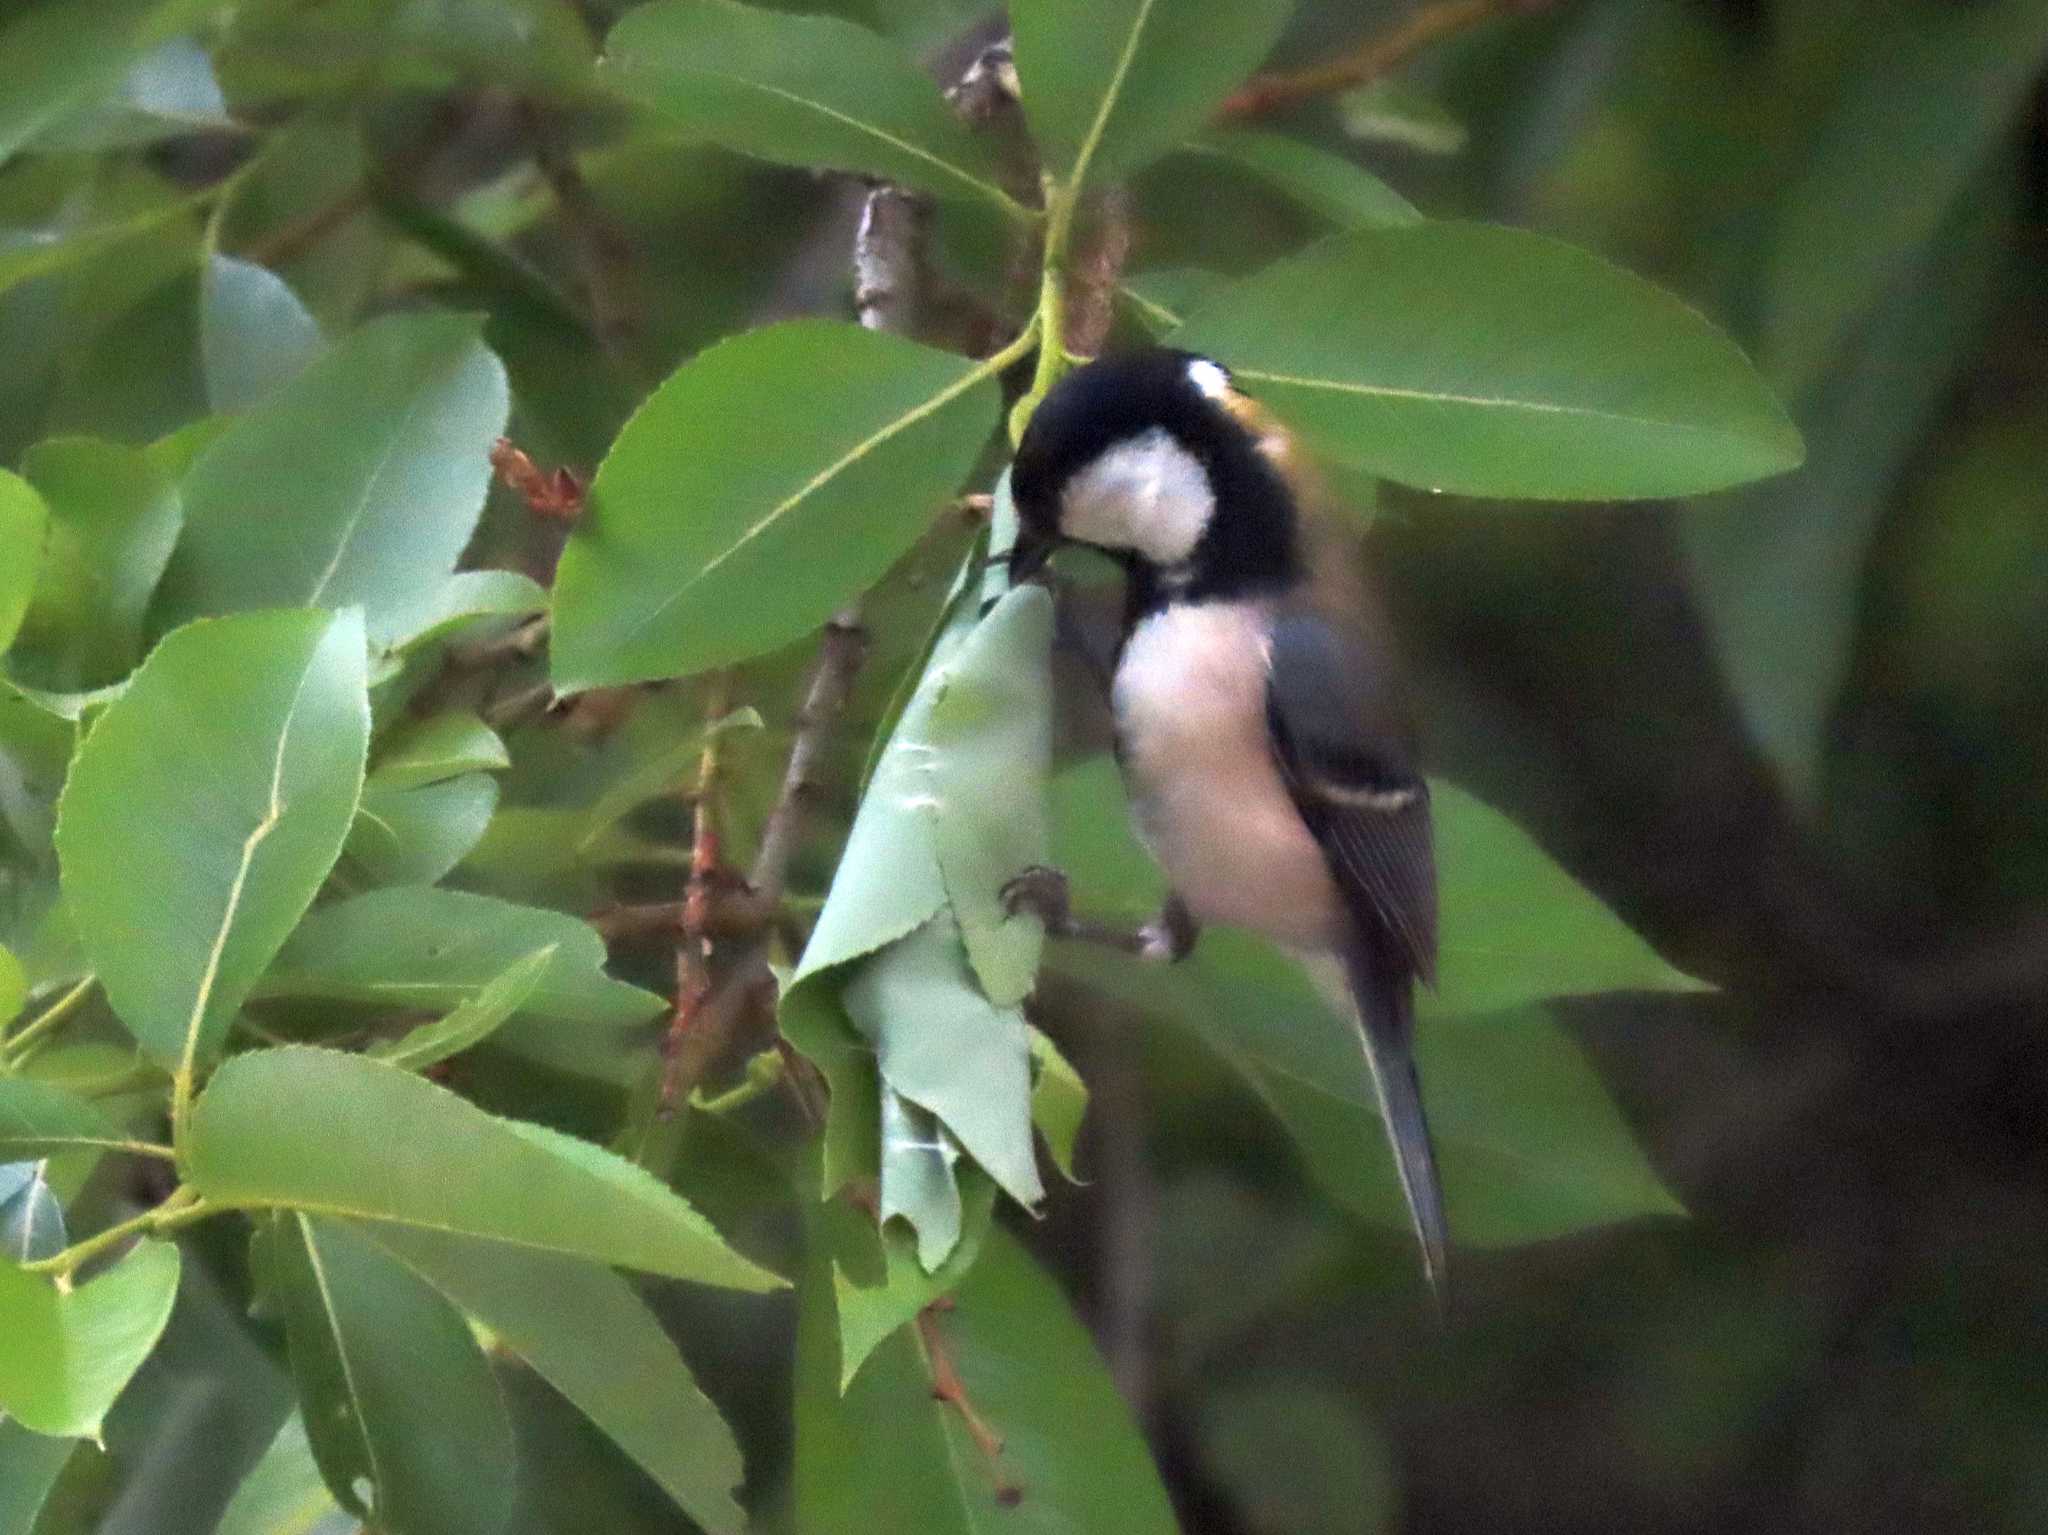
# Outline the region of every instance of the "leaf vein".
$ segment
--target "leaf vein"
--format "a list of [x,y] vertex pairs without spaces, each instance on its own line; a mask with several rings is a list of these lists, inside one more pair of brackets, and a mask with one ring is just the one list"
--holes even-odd
[[621,645],[639,637],[687,594],[814,493],[899,434],[926,419],[991,375],[993,368],[984,362],[918,405],[889,422],[823,468],[747,528],[738,537],[625,630]]

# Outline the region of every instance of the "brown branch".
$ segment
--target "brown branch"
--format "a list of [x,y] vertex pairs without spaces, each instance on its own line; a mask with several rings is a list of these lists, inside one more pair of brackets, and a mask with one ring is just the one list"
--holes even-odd
[[[675,1006],[664,1044],[664,1069],[658,1113],[664,1118],[672,1116],[683,1091],[684,1045],[698,1028],[699,1016],[712,991],[711,967],[713,942],[707,927],[716,873],[722,866],[716,800],[722,732],[707,729],[689,799],[692,807],[692,855],[678,929],[675,956]],[[705,719],[710,725],[728,713],[732,674],[723,671],[713,678],[705,697]]]
[[1007,33],[986,45],[976,56],[957,82],[946,90],[947,99],[957,113],[970,124],[986,124],[1020,104],[1020,84],[1015,65],[1012,38]]
[[556,696],[551,685],[544,682],[527,687],[494,702],[483,711],[483,718],[493,729],[504,733],[546,713],[555,706]]
[[958,1413],[969,1435],[989,1463],[997,1501],[1005,1507],[1014,1506],[1021,1501],[1024,1490],[1005,1476],[1001,1460],[1005,1442],[975,1410],[938,1327],[937,1312],[947,1303],[943,1302],[922,1309],[917,1318],[918,1332],[932,1380],[932,1396]]
[[1116,296],[1132,243],[1129,201],[1122,189],[1112,189],[1099,198],[1085,245],[1069,269],[1063,344],[1076,356],[1091,357],[1100,350],[1114,322]]
[[1428,46],[1500,16],[1538,13],[1551,7],[1556,0],[1437,0],[1336,58],[1303,70],[1259,75],[1223,102],[1217,116],[1230,121],[1261,117],[1314,98],[1360,86],[1393,71]]
[[532,148],[535,164],[552,193],[575,254],[595,333],[606,353],[616,361],[628,360],[642,330],[638,315],[635,257],[629,237],[591,190],[553,115],[537,102],[521,100],[517,115]]
[[447,663],[458,670],[477,671],[534,660],[546,647],[551,633],[548,615],[540,614],[519,622],[503,634],[484,640],[451,644],[446,652]]
[[845,708],[856,675],[867,654],[867,637],[855,607],[848,607],[828,621],[796,720],[796,732],[776,800],[763,827],[748,880],[758,899],[772,907],[779,903],[787,882],[789,867],[801,839],[805,814],[816,787],[817,772],[835,726]]
[[920,252],[929,217],[928,205],[900,187],[884,185],[872,188],[864,200],[854,244],[854,300],[860,324],[867,329],[912,334],[922,309],[924,273]]
[[240,252],[240,258],[252,264],[275,269],[294,260],[336,229],[372,206],[372,194],[368,182],[359,181],[345,188],[334,197],[299,218],[270,231]]
[[[693,921],[691,898],[686,898],[679,958],[677,1011],[671,1027],[662,1093],[665,1109],[688,1098],[755,1010],[751,1003],[774,997],[768,968],[773,930],[832,733],[845,710],[868,647],[857,601],[827,621],[795,721],[795,732],[777,796],[763,825],[746,881],[765,920],[754,940],[713,985],[704,984],[700,967],[685,960],[694,939],[701,939],[711,916],[709,869],[701,881],[693,858],[693,890],[702,896]],[[922,251],[929,217],[918,199],[901,188],[886,184],[869,188],[851,250],[857,314],[865,329],[916,334],[928,302]],[[697,799],[699,855],[707,848],[705,799]]]
[[[710,939],[752,938],[761,934],[777,919],[777,910],[764,901],[728,866],[715,870],[698,930]],[[687,901],[613,904],[589,914],[588,923],[610,943],[683,932]]]

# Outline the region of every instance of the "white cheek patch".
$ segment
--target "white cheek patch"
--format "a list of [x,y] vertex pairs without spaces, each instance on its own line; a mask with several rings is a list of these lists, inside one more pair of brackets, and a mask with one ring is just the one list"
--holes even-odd
[[1062,499],[1061,531],[1071,538],[1111,549],[1131,549],[1158,566],[1178,565],[1189,558],[1207,528],[1216,503],[1205,469],[1163,428],[1155,427],[1110,449],[1071,480]]

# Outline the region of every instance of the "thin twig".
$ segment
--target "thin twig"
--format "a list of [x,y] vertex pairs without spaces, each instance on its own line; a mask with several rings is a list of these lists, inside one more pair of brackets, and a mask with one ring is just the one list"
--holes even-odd
[[555,704],[555,692],[549,683],[539,683],[513,693],[491,704],[484,712],[485,721],[494,729],[502,733],[546,712]]
[[[692,991],[679,982],[677,1022],[664,1072],[663,1103],[671,1105],[688,1099],[752,1014],[772,1006],[773,982],[768,966],[778,914],[831,735],[845,709],[868,647],[857,601],[828,620],[796,719],[795,733],[777,796],[763,825],[746,881],[767,920],[759,934],[713,987]],[[857,315],[864,328],[909,334],[917,331],[925,298],[921,249],[928,219],[915,196],[885,183],[868,190],[855,236],[852,258]],[[801,1096],[804,1088],[799,1072],[784,1075]],[[684,947],[689,945],[689,915],[686,909]]]
[[1005,1442],[977,1412],[958,1373],[938,1325],[936,1305],[919,1312],[916,1326],[932,1381],[932,1396],[958,1413],[970,1437],[988,1461],[998,1503],[1012,1507],[1022,1500],[1022,1489],[1006,1477],[1001,1459]]
[[1260,75],[1223,102],[1217,116],[1229,120],[1254,119],[1314,98],[1350,89],[1388,74],[1426,47],[1499,16],[1536,13],[1549,8],[1556,0],[1437,0],[1336,58],[1300,71]]
[[[698,931],[711,939],[730,939],[756,936],[773,923],[777,911],[766,903],[729,868],[715,870]],[[586,920],[608,943],[679,933],[684,929],[686,901],[674,901],[612,905],[592,913]]]
[[[790,865],[801,841],[806,809],[814,791],[816,773],[866,650],[866,638],[850,608],[828,623],[797,720],[797,728],[778,795],[764,827],[747,880],[755,907],[772,921],[786,888]],[[721,985],[707,993],[694,995],[686,1018],[680,1001],[663,1083],[665,1105],[688,1099],[752,1012],[748,1001],[767,1001],[769,936],[758,929],[756,940],[728,971]]]
[[25,1272],[42,1273],[64,1281],[88,1260],[134,1236],[155,1236],[217,1213],[191,1187],[185,1186],[175,1190],[159,1205],[134,1217],[120,1222],[49,1257],[20,1265]]
[[832,732],[847,703],[855,676],[866,656],[867,638],[856,607],[847,607],[828,621],[796,721],[796,731],[778,795],[764,826],[747,881],[760,899],[771,908],[782,899],[791,862],[801,839],[805,812],[816,786],[816,775]]
[[[680,1079],[686,1041],[698,1025],[699,1015],[712,991],[712,940],[708,928],[715,874],[723,865],[717,816],[719,752],[724,732],[706,729],[692,788],[686,793],[692,814],[692,853],[675,948],[675,1005],[664,1046],[664,1069],[658,1114],[671,1117],[685,1089]],[[715,674],[705,695],[705,719],[714,723],[728,712],[732,678],[729,671]]]
[[350,219],[370,209],[373,201],[371,188],[366,181],[358,181],[307,214],[275,229],[253,242],[239,254],[248,263],[274,269],[290,263]]
[[97,982],[97,976],[90,973],[10,1039],[0,1032],[0,1058],[4,1058],[4,1069],[12,1070],[24,1065],[40,1044],[64,1023],[86,999]]
[[531,144],[535,163],[553,195],[573,247],[597,338],[613,361],[627,361],[640,334],[634,252],[629,237],[592,192],[552,113],[531,100],[520,102],[519,119]]

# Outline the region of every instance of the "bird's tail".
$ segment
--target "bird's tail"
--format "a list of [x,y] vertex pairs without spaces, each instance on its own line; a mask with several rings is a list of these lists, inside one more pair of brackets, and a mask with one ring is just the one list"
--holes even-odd
[[1374,952],[1369,942],[1361,940],[1346,949],[1345,967],[1378,1100],[1412,1222],[1421,1247],[1425,1276],[1440,1308],[1448,1305],[1448,1232],[1439,1178],[1413,1056],[1413,978],[1404,965]]

